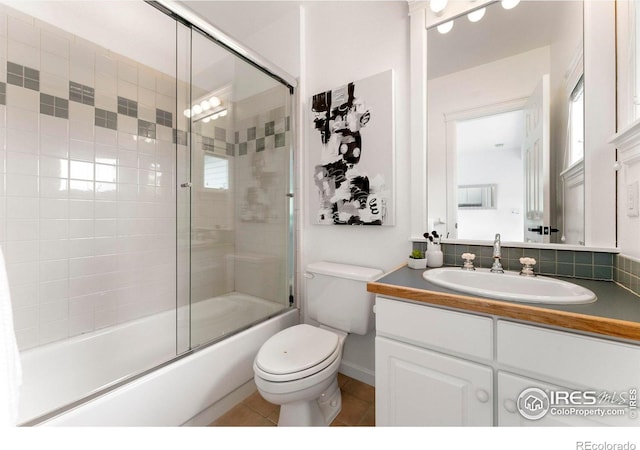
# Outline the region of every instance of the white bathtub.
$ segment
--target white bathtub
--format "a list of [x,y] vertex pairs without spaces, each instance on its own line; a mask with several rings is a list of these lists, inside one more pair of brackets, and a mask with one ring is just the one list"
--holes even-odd
[[[175,426],[185,424],[202,412],[253,378],[253,358],[264,341],[280,330],[299,322],[298,310],[293,309],[211,345],[191,353],[103,394],[97,392],[108,385],[116,385],[129,376],[150,369],[176,357],[176,333],[182,343],[188,336],[186,322],[188,309],[178,310],[177,328],[175,311],[169,311],[22,352],[23,384],[21,388],[19,422],[25,424],[58,408],[80,400],[93,392],[95,397],[43,422],[48,425],[133,426]],[[225,335],[241,326],[282,309],[282,305],[236,293],[196,303],[190,314],[195,318],[192,333],[193,342],[200,342]]]

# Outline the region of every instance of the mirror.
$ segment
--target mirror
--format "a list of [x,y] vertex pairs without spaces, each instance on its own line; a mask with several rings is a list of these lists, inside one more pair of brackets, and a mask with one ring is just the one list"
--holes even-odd
[[[499,2],[489,3],[481,20],[473,22],[464,14],[454,19],[452,29],[445,34],[440,33],[435,25],[427,31],[428,185],[429,225],[448,238],[470,240],[491,240],[496,233],[501,233],[504,241],[584,245],[585,236],[584,200],[584,183],[583,6],[582,1],[522,1],[514,9],[505,10]],[[485,187],[484,196],[492,200],[491,207],[459,207],[459,195],[471,186]],[[483,193],[476,188],[475,195]]]

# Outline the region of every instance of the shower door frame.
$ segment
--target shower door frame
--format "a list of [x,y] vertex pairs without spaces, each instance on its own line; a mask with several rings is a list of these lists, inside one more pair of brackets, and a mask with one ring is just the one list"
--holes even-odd
[[[297,251],[298,231],[296,213],[297,209],[295,192],[298,187],[296,173],[296,161],[294,149],[298,137],[296,132],[298,96],[297,81],[294,77],[235,40],[196,14],[188,8],[172,0],[143,0],[148,4],[174,19],[191,31],[191,42],[195,30],[236,57],[273,79],[287,88],[290,96],[287,108],[290,112],[290,123],[291,141],[287,147],[289,164],[288,170],[289,192],[285,195],[288,200],[286,219],[288,223],[286,227],[288,232],[286,255],[286,275],[289,287],[288,309],[284,309],[261,319],[266,320],[272,317],[284,313],[289,309],[298,307],[298,282],[297,271],[299,256]],[[215,339],[193,346],[190,331],[187,350],[179,350],[179,338],[176,334],[176,355],[189,354],[198,349],[208,347],[224,338]],[[190,150],[189,161],[189,180],[185,180],[184,184],[190,188],[189,217],[190,234],[193,227],[191,223],[192,210],[192,182],[193,154]],[[189,150],[193,146],[192,137],[192,129],[193,121],[189,120]],[[176,280],[176,307],[179,307],[178,286],[181,280]],[[225,336],[225,338],[249,328],[252,323]],[[189,322],[191,329],[191,292],[189,292]],[[192,264],[191,246],[189,246],[189,264]],[[193,65],[193,54],[189,54],[189,63]],[[180,190],[182,182],[177,181],[176,189]],[[191,290],[191,284],[189,280],[189,291]],[[181,109],[177,106],[177,112]],[[176,216],[177,222],[180,217]],[[178,329],[176,323],[176,333]]]

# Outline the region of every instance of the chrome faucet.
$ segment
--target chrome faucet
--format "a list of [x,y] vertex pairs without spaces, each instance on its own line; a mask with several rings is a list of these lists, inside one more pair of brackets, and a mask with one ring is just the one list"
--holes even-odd
[[500,261],[501,257],[501,244],[500,235],[498,232],[495,236],[493,246],[493,255],[494,261],[492,266],[489,272],[496,273],[504,273],[504,271]]

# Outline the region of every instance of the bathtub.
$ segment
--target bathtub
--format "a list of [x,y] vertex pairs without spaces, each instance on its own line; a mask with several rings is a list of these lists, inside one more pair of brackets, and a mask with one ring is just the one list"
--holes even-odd
[[[299,322],[298,309],[283,310],[283,305],[243,294],[233,293],[194,304],[190,315],[194,318],[191,337],[197,343],[230,335],[210,345],[205,345],[176,356],[176,334],[179,342],[187,342],[189,309],[184,308],[161,313],[22,352],[23,382],[20,393],[19,424],[110,426],[176,426],[186,424],[204,424],[216,418],[214,405],[238,389],[251,389],[254,357],[263,342],[277,332]],[[270,315],[275,315],[236,334],[237,328]]]

